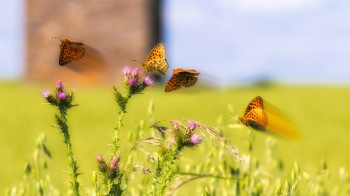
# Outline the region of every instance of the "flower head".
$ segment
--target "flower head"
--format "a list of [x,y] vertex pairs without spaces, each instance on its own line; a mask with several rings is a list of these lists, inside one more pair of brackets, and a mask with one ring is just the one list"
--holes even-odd
[[42,91],[42,95],[45,99],[49,98],[49,97],[51,94],[49,90],[44,90]]
[[76,106],[76,104],[72,104],[73,98],[74,90],[71,92],[67,92],[64,87],[63,83],[60,79],[56,84],[55,86],[55,90],[52,92],[51,92],[48,90],[44,89],[41,94],[46,100],[46,101],[52,105],[63,108],[67,109],[72,107]]
[[110,168],[113,169],[118,169],[119,162],[120,160],[120,156],[119,155],[115,155],[111,161],[110,164]]
[[139,74],[139,69],[138,68],[134,68],[132,74],[134,76],[138,76]]
[[172,137],[170,140],[170,144],[174,144],[176,141],[175,137]]
[[105,162],[103,155],[99,154],[96,156],[96,159],[98,163]]
[[195,130],[197,126],[197,123],[193,121],[189,123],[189,125],[188,129],[191,131]]
[[148,76],[145,78],[144,77],[144,82],[146,86],[151,86],[153,83],[152,79]]
[[134,78],[130,78],[129,81],[129,85],[131,86],[135,86],[136,84],[136,79]]
[[190,139],[190,143],[191,143],[195,145],[199,144],[203,141],[202,140],[198,134],[193,134]]
[[61,89],[65,86],[63,86],[63,83],[60,79],[56,84],[56,89]]
[[104,158],[101,154],[100,154],[96,156],[97,164],[99,171],[103,172],[107,171],[107,166],[106,162]]
[[122,71],[124,75],[126,75],[130,74],[130,70],[131,71],[129,67],[124,67]]
[[58,97],[59,100],[63,100],[66,99],[67,95],[66,92],[59,92]]

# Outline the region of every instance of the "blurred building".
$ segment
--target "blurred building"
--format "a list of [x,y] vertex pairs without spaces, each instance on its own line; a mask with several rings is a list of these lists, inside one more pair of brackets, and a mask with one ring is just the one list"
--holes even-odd
[[[27,40],[26,51],[26,64],[25,79],[33,81],[55,81],[59,79],[64,80],[89,83],[117,80],[120,75],[120,71],[122,67],[128,65],[133,67],[137,66],[141,67],[139,63],[131,60],[136,59],[142,61],[146,59],[149,51],[161,38],[160,14],[161,0],[53,0],[49,1],[43,0],[27,0],[26,5],[26,36]],[[66,38],[76,42],[82,42],[87,48],[85,57],[78,61],[70,63],[64,67],[58,64],[60,40],[51,37]]]

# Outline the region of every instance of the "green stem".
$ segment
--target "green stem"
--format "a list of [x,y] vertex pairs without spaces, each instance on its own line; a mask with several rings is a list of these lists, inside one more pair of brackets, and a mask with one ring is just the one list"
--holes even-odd
[[126,112],[122,110],[119,112],[118,119],[117,124],[116,124],[114,136],[112,144],[113,148],[112,151],[112,155],[111,155],[112,157],[118,152],[119,148],[118,143],[119,137],[119,133],[122,126],[122,122],[124,118]]
[[76,196],[79,196],[79,182],[77,181],[78,173],[78,166],[73,154],[71,141],[70,140],[70,136],[68,128],[67,119],[66,117],[67,113],[66,109],[62,107],[59,107],[60,112],[60,116],[57,116],[57,121],[62,132],[64,136],[64,142],[66,145],[67,150],[67,154],[69,158],[69,164],[71,171],[71,178],[70,183],[72,187],[73,191]]
[[115,129],[114,137],[112,143],[112,157],[118,152],[119,148],[118,143],[119,137],[119,133],[122,126],[122,122],[126,113],[126,107],[128,102],[132,95],[129,90],[128,93],[126,97],[123,97],[123,99],[122,103],[118,103],[120,110],[118,114],[118,120]]

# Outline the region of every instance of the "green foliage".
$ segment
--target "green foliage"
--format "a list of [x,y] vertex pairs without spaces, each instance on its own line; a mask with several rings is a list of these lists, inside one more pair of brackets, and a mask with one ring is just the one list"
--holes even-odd
[[[229,156],[226,147],[219,145],[214,149],[207,141],[195,148],[187,150],[176,160],[176,164],[171,167],[178,175],[173,176],[173,180],[167,183],[165,192],[171,192],[181,196],[190,192],[197,195],[269,195],[348,195],[350,190],[348,169],[349,162],[345,144],[348,127],[346,116],[349,108],[343,105],[346,89],[321,88],[317,89],[303,88],[273,87],[273,89],[233,89],[221,92],[217,91],[202,91],[195,94],[180,94],[164,95],[160,89],[151,90],[142,96],[136,97],[128,106],[128,113],[125,117],[120,136],[121,155],[126,173],[123,180],[124,184],[128,185],[125,191],[126,195],[136,195],[145,194],[145,190],[149,190],[155,171],[153,167],[157,157],[153,154],[158,148],[153,145],[147,147],[143,141],[150,137],[156,138],[161,135],[156,130],[148,129],[157,120],[186,116],[210,124],[215,124],[221,134],[230,139],[245,161],[243,165]],[[101,191],[99,175],[93,174],[92,184],[90,172],[96,168],[96,164],[93,160],[97,153],[104,150],[109,142],[115,116],[117,112],[109,106],[114,103],[103,100],[113,100],[108,93],[108,88],[98,88],[86,89],[82,88],[81,93],[76,97],[81,107],[70,114],[70,127],[74,127],[73,138],[77,152],[78,161],[82,163],[82,189],[89,195],[98,195]],[[261,95],[282,108],[300,125],[304,138],[296,143],[260,133],[252,132],[243,127],[239,127],[227,109],[227,104],[233,104],[234,108],[242,112],[248,99],[256,95]],[[16,123],[4,120],[0,130],[22,130],[19,140],[23,146],[27,146],[36,130],[47,129],[47,123],[42,127],[42,122],[50,122],[52,111],[44,112],[37,108],[39,104],[33,106],[18,101],[18,106],[11,104],[11,100],[22,97],[26,97],[27,102],[37,103],[38,95],[33,96],[32,92],[39,92],[35,87],[31,86],[24,88],[17,85],[12,85],[7,91],[17,96],[2,99],[14,108],[20,107],[13,110],[4,108],[8,117],[15,111],[18,116],[17,121],[23,122],[22,128],[17,127]],[[45,190],[52,190],[53,185],[60,187],[56,191],[64,195],[64,180],[67,174],[61,171],[65,160],[61,155],[60,138],[56,137],[57,133],[49,129],[45,131],[49,137],[52,151],[48,151],[40,146],[42,153],[53,156],[55,160],[51,165],[58,164],[56,176],[44,169],[51,177],[50,186],[46,186],[42,177],[34,195],[45,194]],[[15,150],[19,157],[26,157],[28,152],[18,149],[12,144],[5,141],[0,144],[6,149]],[[13,167],[5,167],[10,169],[13,174],[18,173],[18,163],[23,164],[24,160],[13,161]],[[31,175],[35,169],[33,164],[27,164],[24,172]],[[21,116],[30,110],[36,111],[37,116],[30,118]],[[8,191],[20,196],[21,189],[19,185]],[[151,98],[154,104],[146,112],[147,104]],[[335,137],[337,138],[337,145],[330,145],[330,141]],[[5,175],[7,179],[19,179],[14,175]],[[2,138],[10,138],[7,132],[2,131]],[[218,100],[218,103],[206,104],[207,100]],[[0,184],[10,185],[15,183],[1,181]],[[41,168],[48,168],[48,164],[43,164]],[[333,102],[333,96],[340,100]],[[22,91],[26,92],[26,96],[22,95]],[[319,163],[320,157],[325,159]],[[303,99],[298,98],[302,93]],[[102,136],[107,136],[103,141]],[[129,153],[131,147],[133,152]],[[109,111],[104,113],[100,111]],[[218,116],[219,120],[215,122]]]
[[58,191],[52,183],[49,176],[47,172],[49,168],[48,163],[51,158],[51,153],[47,145],[47,141],[43,133],[37,139],[36,143],[36,147],[33,153],[33,159],[30,164],[28,161],[25,165],[24,175],[22,181],[17,185],[12,187],[6,191],[6,195],[41,195],[39,196],[48,195],[58,195]]

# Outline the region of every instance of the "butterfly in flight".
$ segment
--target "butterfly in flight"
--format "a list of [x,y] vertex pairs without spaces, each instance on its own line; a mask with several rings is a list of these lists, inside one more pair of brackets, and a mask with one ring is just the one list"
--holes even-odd
[[[266,108],[266,104],[264,104],[264,100],[259,96],[257,96],[249,103],[244,113],[243,117],[239,117],[239,120],[245,125],[254,129],[258,131],[265,131],[272,132],[290,138],[295,139],[299,138],[299,134],[297,130],[288,122],[280,117],[280,115],[276,115],[276,112],[273,112]],[[273,106],[268,105],[270,106],[269,108]]]
[[163,76],[167,73],[169,67],[167,62],[166,57],[165,47],[163,43],[159,43],[152,49],[147,58],[145,62],[141,62],[142,66],[149,72],[156,75]]
[[68,39],[60,39],[61,41],[60,50],[59,61],[59,65],[62,66],[67,64],[74,60],[76,61],[79,60],[84,57],[85,53],[85,48],[83,47],[83,43],[79,42],[73,42]]
[[198,80],[198,79],[196,76],[200,75],[198,74],[200,73],[195,70],[187,70],[180,68],[178,68],[173,70],[173,74],[172,76],[167,83],[165,87],[165,92],[168,92],[176,90],[181,88],[181,86],[188,87],[195,85]]

